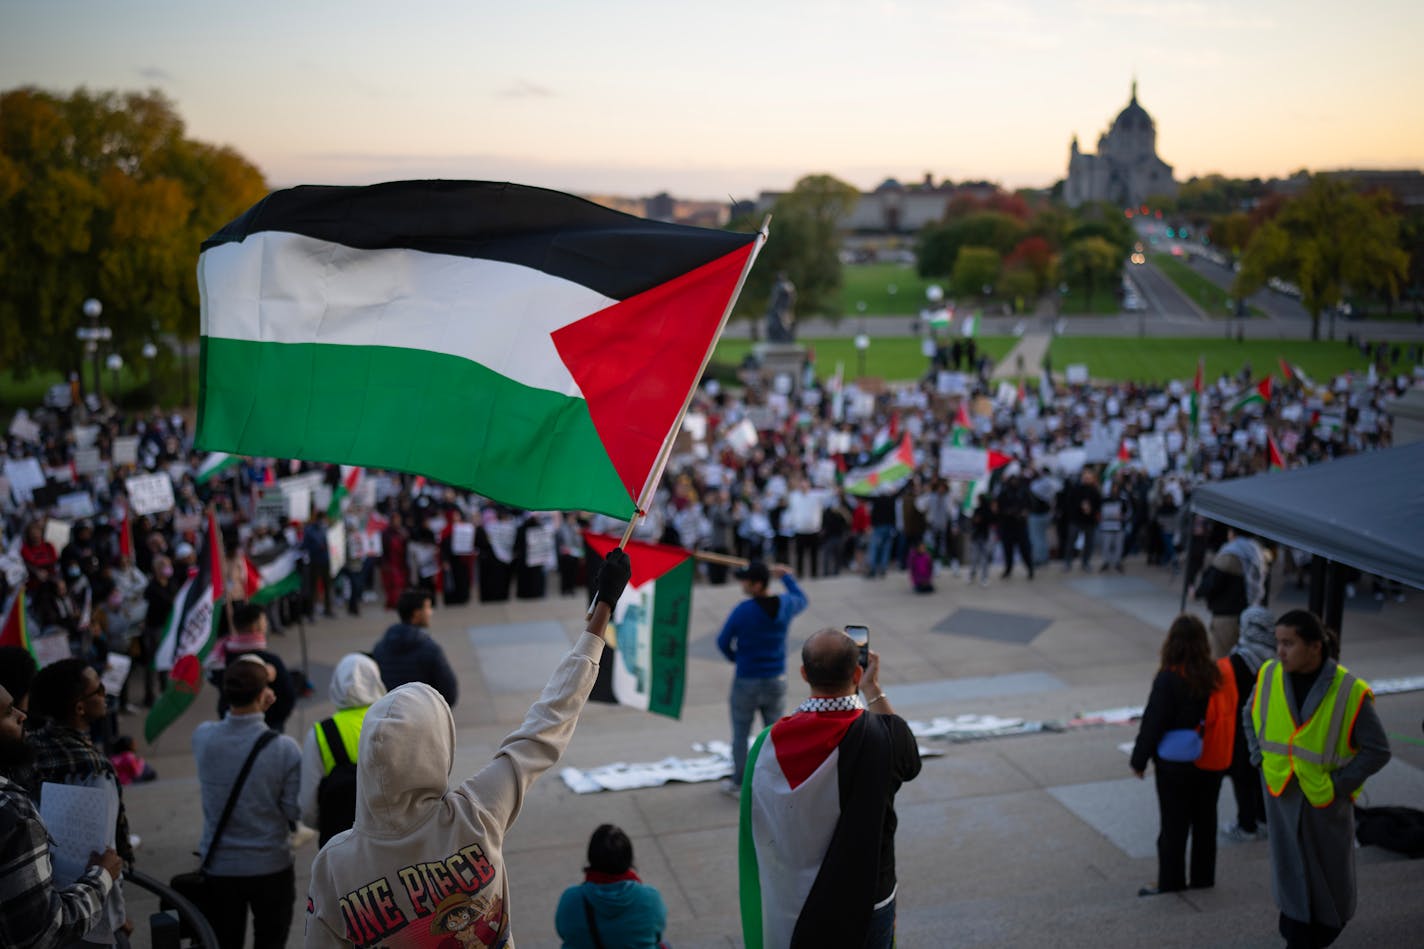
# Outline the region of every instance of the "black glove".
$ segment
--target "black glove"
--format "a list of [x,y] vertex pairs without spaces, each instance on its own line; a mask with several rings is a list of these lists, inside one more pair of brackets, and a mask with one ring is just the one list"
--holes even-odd
[[631,565],[627,552],[620,548],[615,548],[606,556],[597,576],[597,592],[596,601],[606,603],[610,609],[614,608],[631,578]]

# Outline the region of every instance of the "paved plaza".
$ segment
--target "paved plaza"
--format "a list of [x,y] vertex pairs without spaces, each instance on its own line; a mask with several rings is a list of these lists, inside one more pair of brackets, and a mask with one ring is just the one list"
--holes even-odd
[[[1215,889],[1141,899],[1135,891],[1155,878],[1156,802],[1152,782],[1133,779],[1122,746],[1136,735],[1132,726],[1100,726],[959,743],[930,738],[922,744],[941,751],[898,796],[899,946],[1277,946],[1266,843],[1220,842]],[[1164,570],[1132,564],[1125,575],[1066,573],[1053,563],[1030,582],[1019,574],[981,588],[944,575],[934,595],[910,594],[903,573],[873,582],[853,575],[804,582],[811,608],[793,624],[793,647],[820,626],[866,622],[883,660],[882,683],[908,720],[976,713],[1064,723],[1083,713],[1145,703],[1162,638],[1181,595]],[[741,946],[736,877],[737,807],[713,782],[581,795],[571,792],[554,770],[534,786],[506,843],[515,935],[521,949],[559,946],[552,920],[559,893],[580,879],[588,835],[598,823],[615,822],[631,834],[641,877],[661,891],[669,910],[668,940],[677,948]],[[479,767],[523,714],[581,624],[582,600],[549,599],[440,609],[431,626],[461,677],[455,781]],[[733,670],[715,650],[714,635],[740,595],[736,586],[697,586],[694,595],[686,702],[680,722],[611,706],[589,706],[562,764],[582,768],[694,755],[693,743],[728,737],[726,698]],[[216,695],[210,688],[148,755],[162,779],[125,791],[132,829],[142,837],[139,868],[161,878],[192,867],[201,818],[189,738],[196,723],[213,714]],[[1405,603],[1375,601],[1365,585],[1345,613],[1342,662],[1370,681],[1424,675],[1424,595],[1413,591]],[[1424,929],[1424,864],[1367,847],[1358,852],[1360,910],[1337,946],[1414,945]],[[1377,704],[1395,752],[1391,764],[1367,784],[1363,803],[1424,806],[1424,691],[1381,696]],[[319,694],[301,703],[287,728],[295,736],[332,710],[324,695],[332,667],[344,652],[370,649],[393,615],[369,606],[361,617],[322,621],[307,630],[310,673]],[[298,632],[271,641],[292,667],[302,662]],[[131,915],[141,924],[136,945],[146,945],[149,901],[134,900]],[[314,842],[297,853],[298,890],[304,893]],[[1279,590],[1272,607],[1303,605],[1303,592]],[[1223,826],[1235,817],[1228,781],[1220,799]],[[806,694],[793,665],[790,699]],[[300,913],[288,945],[302,943]],[[126,717],[127,731],[140,733],[141,719]]]

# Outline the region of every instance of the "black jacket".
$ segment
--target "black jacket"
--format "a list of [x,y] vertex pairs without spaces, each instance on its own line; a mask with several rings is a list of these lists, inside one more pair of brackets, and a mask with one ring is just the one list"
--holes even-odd
[[380,668],[383,682],[389,691],[409,682],[424,682],[439,691],[450,707],[454,707],[458,699],[458,682],[441,646],[423,628],[403,623],[397,623],[389,628],[370,653]]

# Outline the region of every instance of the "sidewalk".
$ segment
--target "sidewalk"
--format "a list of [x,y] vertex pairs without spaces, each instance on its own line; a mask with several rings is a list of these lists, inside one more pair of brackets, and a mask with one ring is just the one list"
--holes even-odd
[[[1133,727],[1109,726],[962,743],[926,741],[946,754],[925,760],[923,773],[898,795],[899,947],[1052,945],[1277,946],[1266,844],[1220,842],[1216,889],[1145,900],[1134,893],[1155,877],[1156,803],[1152,783],[1133,779],[1119,745],[1134,739]],[[1166,624],[1175,613],[1179,591],[1163,571],[1133,562],[1124,576],[1064,572],[1046,564],[1031,583],[1020,575],[979,588],[944,575],[935,594],[914,596],[901,573],[873,582],[854,576],[804,581],[811,608],[793,624],[791,653],[816,628],[864,620],[883,659],[882,682],[909,720],[973,713],[1062,721],[1090,711],[1144,703]],[[587,836],[598,823],[616,822],[632,836],[640,875],[660,890],[669,909],[668,939],[679,948],[741,946],[737,891],[737,805],[708,783],[576,796],[559,779],[556,768],[534,786],[506,843],[517,944],[523,949],[559,946],[551,919],[560,891],[580,879]],[[581,598],[441,608],[432,625],[461,678],[455,781],[479,767],[520,719],[581,624]],[[563,763],[580,768],[693,754],[692,742],[728,737],[726,697],[732,670],[715,650],[715,633],[740,595],[736,587],[698,585],[693,595],[686,702],[679,722],[616,707],[589,705]],[[143,838],[139,867],[161,879],[193,867],[201,814],[188,741],[194,725],[212,714],[216,698],[209,690],[148,755],[162,779],[125,790],[131,825]],[[1360,909],[1340,945],[1408,945],[1424,925],[1424,864],[1368,848],[1358,851]],[[1367,680],[1424,674],[1424,595],[1411,591],[1408,603],[1352,601],[1344,623],[1344,661]],[[300,704],[287,730],[295,736],[331,710],[324,698],[331,668],[346,651],[369,649],[391,617],[370,607],[361,618],[326,620],[309,630],[310,673],[319,697]],[[1424,803],[1424,747],[1397,740],[1392,763],[1367,786],[1367,804]],[[1424,692],[1380,696],[1377,706],[1389,733],[1419,738]],[[300,655],[294,629],[272,645],[294,666]],[[297,853],[298,892],[304,894],[314,843]],[[135,898],[130,905],[143,947],[150,904]],[[1235,818],[1229,790],[1222,791],[1222,820]],[[1288,609],[1299,595],[1286,589],[1274,605]],[[790,701],[805,695],[792,667]],[[300,911],[287,945],[302,944]],[[137,733],[140,718],[123,719]]]
[[994,368],[989,379],[993,381],[1016,381],[1021,378],[1036,379],[1048,355],[1052,340],[1052,334],[1044,332],[1024,333],[1015,345]]

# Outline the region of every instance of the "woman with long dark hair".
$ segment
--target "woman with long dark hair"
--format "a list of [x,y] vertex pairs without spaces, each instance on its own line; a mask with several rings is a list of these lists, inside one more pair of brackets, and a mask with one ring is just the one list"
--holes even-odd
[[1276,619],[1276,658],[1261,665],[1245,730],[1252,763],[1259,765],[1266,792],[1265,809],[1269,821],[1273,895],[1280,911],[1279,930],[1289,947],[1328,947],[1356,911],[1353,799],[1367,778],[1388,763],[1391,751],[1368,685],[1338,663],[1339,640],[1312,612],[1294,609]]
[[[1142,780],[1149,759],[1153,762],[1161,825],[1157,843],[1159,870],[1156,884],[1139,889],[1138,896],[1213,886],[1217,843],[1217,804],[1223,772],[1200,769],[1195,762],[1196,755],[1189,750],[1191,733],[1199,733],[1205,719],[1210,696],[1221,684],[1220,668],[1212,661],[1207,630],[1198,617],[1183,613],[1172,622],[1162,647],[1160,667],[1153,682],[1131,758],[1131,769]],[[1189,836],[1191,843],[1190,876],[1185,862]]]

